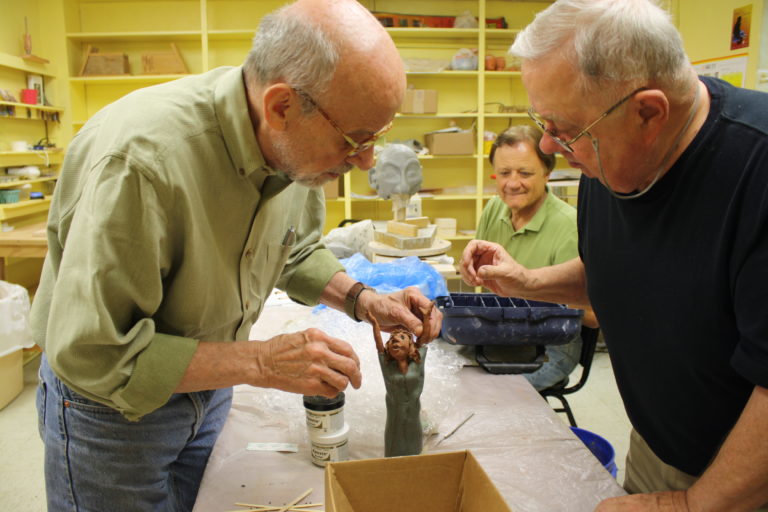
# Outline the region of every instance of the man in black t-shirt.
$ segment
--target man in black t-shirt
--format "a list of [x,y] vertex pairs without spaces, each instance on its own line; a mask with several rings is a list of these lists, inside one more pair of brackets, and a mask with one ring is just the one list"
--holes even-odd
[[768,95],[736,88],[718,79],[697,78],[668,14],[648,0],[558,0],[517,37],[511,51],[522,59],[522,77],[532,104],[530,117],[544,132],[542,151],[562,154],[572,167],[582,170],[578,204],[579,258],[559,265],[533,270],[524,269],[496,244],[473,240],[464,251],[461,270],[467,284],[485,286],[500,294],[593,307],[604,332],[619,389],[633,427],[624,486],[633,496],[608,499],[597,508],[601,512],[617,510],[729,511],[768,510],[768,410]]

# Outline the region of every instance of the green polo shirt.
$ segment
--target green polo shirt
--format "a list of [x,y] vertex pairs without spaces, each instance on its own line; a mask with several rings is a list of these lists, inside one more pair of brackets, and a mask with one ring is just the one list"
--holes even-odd
[[[48,252],[31,316],[33,334],[59,378],[74,391],[119,410],[127,419],[137,419],[165,404],[183,375],[199,341],[245,340],[272,288],[278,286],[299,302],[314,305],[333,274],[344,268],[320,242],[325,213],[322,191],[294,183],[265,164],[249,117],[241,68],[230,67],[136,91],[98,112],[73,139],[64,162],[48,218]],[[293,246],[282,246],[286,233],[293,225],[297,235]]]
[[479,222],[476,238],[495,242],[501,245],[521,264],[527,268],[535,268],[562,263],[578,256],[576,218],[577,214],[574,208],[555,196],[551,191],[547,189],[547,198],[526,226],[517,231],[512,226],[509,207],[496,195],[485,206]]

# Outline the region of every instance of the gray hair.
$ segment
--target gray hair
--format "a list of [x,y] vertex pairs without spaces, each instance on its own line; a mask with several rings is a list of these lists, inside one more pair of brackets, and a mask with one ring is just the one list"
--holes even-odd
[[549,174],[554,168],[556,162],[554,154],[548,154],[541,151],[539,144],[543,134],[540,130],[529,125],[514,125],[498,135],[491,147],[489,154],[489,162],[493,164],[496,151],[500,147],[506,145],[513,146],[519,143],[527,143],[532,145],[539,159],[545,167],[545,174]]
[[581,76],[581,86],[586,93],[601,89],[626,88],[628,84],[635,86],[655,86],[682,94],[690,87],[692,76],[691,68],[683,47],[682,40],[668,13],[652,0],[559,0],[537,15],[533,22],[521,32],[510,49],[511,53],[523,59],[534,61],[563,50],[567,59],[574,63]]
[[[336,43],[316,24],[293,10],[287,13],[288,5],[265,16],[262,20],[253,40],[252,47],[244,63],[244,74],[248,83],[256,82],[259,86],[280,81],[304,92],[315,99],[327,91],[339,60],[339,51]],[[309,101],[303,100],[302,110],[306,113],[313,111],[314,107]]]

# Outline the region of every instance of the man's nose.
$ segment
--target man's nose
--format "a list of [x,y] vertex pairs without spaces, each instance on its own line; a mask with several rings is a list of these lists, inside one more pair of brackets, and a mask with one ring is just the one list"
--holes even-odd
[[374,162],[374,153],[373,146],[370,147],[355,155],[347,157],[346,161],[358,167],[361,171],[366,171],[372,167]]

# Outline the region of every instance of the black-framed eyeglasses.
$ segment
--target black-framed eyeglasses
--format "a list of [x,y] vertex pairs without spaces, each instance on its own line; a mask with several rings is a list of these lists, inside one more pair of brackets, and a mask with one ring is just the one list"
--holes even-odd
[[646,87],[640,87],[629,94],[612,106],[570,140],[565,141],[556,135],[546,127],[546,120],[534,111],[531,106],[528,110],[528,115],[541,130],[551,138],[562,148],[569,153],[573,152],[572,145],[583,136],[588,135],[591,139],[591,134],[589,134],[589,130],[620,106],[631,98],[637,93],[649,89]]
[[394,120],[390,121],[388,124],[364,141],[358,142],[354,140],[346,134],[314,100],[308,93],[296,88],[292,88],[295,92],[310,103],[344,139],[350,145],[350,149],[347,153],[347,157],[354,157],[372,147],[378,139],[392,128]]

